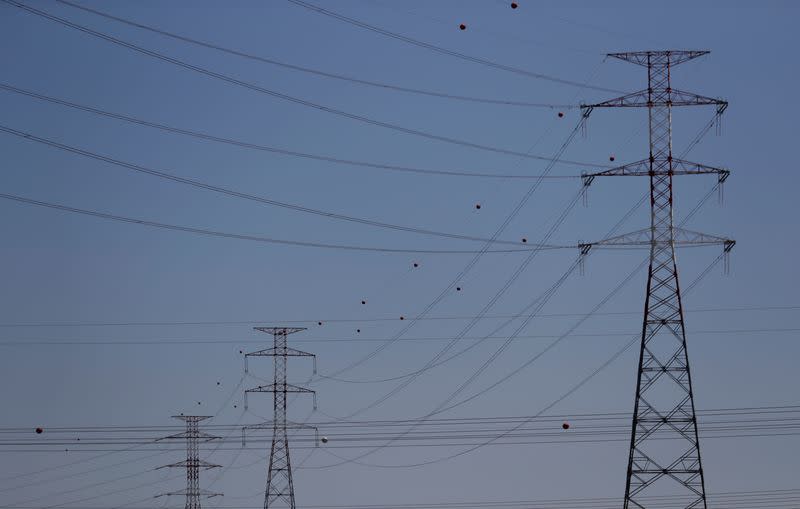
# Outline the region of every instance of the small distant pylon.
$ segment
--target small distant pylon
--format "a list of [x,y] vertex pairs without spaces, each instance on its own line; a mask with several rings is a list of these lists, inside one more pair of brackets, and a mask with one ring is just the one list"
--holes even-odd
[[200,431],[199,422],[209,419],[211,416],[190,416],[180,415],[172,417],[184,421],[186,426],[185,432],[163,438],[160,440],[186,439],[187,460],[163,466],[158,468],[184,468],[186,472],[186,489],[181,491],[158,494],[156,498],[164,496],[186,496],[185,509],[201,509],[200,498],[211,498],[223,495],[220,493],[216,493],[201,489],[199,477],[200,470],[206,470],[220,467],[221,466],[199,459],[199,441],[209,441],[220,438]]
[[287,393],[301,393],[312,394],[314,398],[314,406],[316,410],[316,393],[312,390],[287,383],[287,357],[312,357],[314,361],[314,369],[316,373],[316,357],[312,354],[289,348],[287,344],[288,335],[305,330],[305,328],[285,327],[255,327],[255,330],[273,334],[273,347],[245,354],[245,371],[248,371],[247,358],[264,356],[273,357],[274,364],[273,383],[245,390],[245,405],[247,409],[247,394],[252,393],[272,393],[274,414],[272,422],[248,427],[259,429],[272,429],[273,433],[265,492],[264,509],[282,508],[295,509],[295,499],[287,429],[305,426],[287,422]]

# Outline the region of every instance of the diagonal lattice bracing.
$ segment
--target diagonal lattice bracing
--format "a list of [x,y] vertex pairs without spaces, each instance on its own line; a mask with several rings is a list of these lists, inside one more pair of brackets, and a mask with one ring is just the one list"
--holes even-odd
[[287,358],[292,357],[311,357],[315,355],[289,348],[287,344],[288,335],[305,330],[304,328],[278,327],[255,327],[259,331],[273,334],[273,347],[246,354],[245,361],[250,357],[273,357],[273,382],[268,384],[245,390],[245,402],[249,393],[273,393],[273,422],[246,427],[245,429],[272,429],[273,434],[271,445],[265,492],[264,509],[284,508],[295,509],[295,499],[287,429],[298,426],[287,421],[287,394],[292,393],[316,395],[312,390],[287,383]]
[[185,496],[185,509],[201,509],[201,499],[222,496],[222,493],[214,493],[200,488],[200,471],[220,467],[200,459],[199,454],[199,443],[217,439],[217,437],[201,432],[198,423],[211,418],[210,416],[191,416],[181,415],[173,417],[185,422],[186,428],[185,432],[167,437],[161,440],[185,439],[187,451],[187,459],[183,461],[164,466],[159,468],[183,468],[186,472],[186,488],[180,491],[161,494],[156,496]]
[[601,172],[584,174],[583,180],[586,187],[598,176],[648,176],[650,183],[650,228],[580,246],[583,254],[593,247],[650,246],[650,259],[642,331],[624,503],[624,508],[646,508],[652,496],[675,495],[684,509],[707,509],[705,490],[682,305],[675,252],[676,245],[698,245],[721,244],[726,254],[735,244],[734,240],[677,228],[673,223],[673,178],[677,175],[716,174],[720,184],[728,177],[729,171],[672,158],[672,106],[716,105],[718,115],[727,108],[727,102],[675,89],[671,86],[671,71],[674,66],[708,53],[704,51],[642,51],[608,55],[648,68],[648,86],[645,90],[595,104],[582,106],[586,110],[616,107],[645,107],[649,115],[649,153],[646,159]]

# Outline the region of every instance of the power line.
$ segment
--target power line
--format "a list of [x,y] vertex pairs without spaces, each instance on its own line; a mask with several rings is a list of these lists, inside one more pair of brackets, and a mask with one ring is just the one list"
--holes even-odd
[[620,91],[601,87],[590,85],[545,74],[530,71],[510,66],[451,50],[383,29],[366,23],[322,8],[313,4],[299,0],[288,0],[289,2],[309,10],[372,32],[392,38],[413,45],[439,53],[486,66],[524,76],[549,81],[560,84],[581,88],[587,88],[599,91],[616,93]]
[[[417,502],[358,504],[331,504],[303,505],[310,509],[476,509],[499,508],[522,509],[547,509],[551,508],[568,509],[583,509],[589,507],[596,509],[610,509],[618,507],[621,499],[616,497],[599,497],[537,499],[527,500],[520,499],[506,500],[482,500],[442,499],[438,501]],[[726,507],[738,507],[740,503],[753,508],[782,507],[790,507],[790,505],[775,506],[770,504],[779,503],[791,504],[800,497],[800,489],[791,488],[787,489],[770,489],[739,491],[724,491],[712,492],[708,495],[710,500]],[[668,495],[664,496],[650,496],[648,506],[653,508],[672,507],[686,498]],[[218,505],[217,509],[251,509],[253,505]],[[79,509],[107,509],[107,506],[99,507],[84,506]],[[131,509],[161,509],[151,506],[131,507]],[[16,507],[12,506],[7,509],[40,509],[28,507]],[[230,499],[240,499],[244,497],[226,497]]]
[[[630,412],[620,411],[584,412],[532,415],[463,416],[459,417],[434,417],[420,423],[424,427],[454,426],[461,425],[513,424],[520,422],[541,422],[560,423],[566,420],[573,422],[581,422],[587,420],[629,420]],[[697,410],[697,414],[704,419],[711,419],[721,417],[728,417],[772,415],[800,413],[800,402],[775,405],[711,407]],[[168,433],[183,430],[181,426],[169,424],[151,425],[127,425],[116,424],[110,425],[58,426],[47,427],[46,434],[59,433],[70,434],[88,432],[98,432],[119,433],[146,431],[154,433],[158,436]],[[324,420],[308,421],[309,426],[328,429],[358,427],[375,428],[405,426],[420,422],[418,419],[398,419],[348,420]],[[219,433],[229,430],[240,431],[242,426],[238,423],[209,424],[203,428]],[[27,435],[31,434],[31,427],[8,426],[0,428],[0,433],[18,433]]]
[[[459,457],[459,452],[432,460],[403,465],[370,464],[338,456],[332,450],[394,449],[401,448],[438,448],[443,449],[460,447],[474,450],[485,447],[532,445],[579,445],[590,444],[625,443],[630,432],[619,431],[616,435],[583,438],[579,437],[551,438],[527,438],[521,434],[517,436],[501,431],[490,433],[480,434],[461,439],[457,437],[446,437],[442,441],[413,439],[405,440],[396,435],[385,435],[370,441],[352,442],[337,444],[327,444],[323,449],[315,442],[307,440],[293,448],[303,450],[318,449],[342,461],[333,465],[307,466],[303,469],[324,469],[349,463],[353,463],[361,466],[390,469],[403,468],[414,468]],[[733,433],[724,432],[716,433],[703,431],[699,435],[704,439],[750,439],[800,437],[800,431],[795,428],[788,430],[758,430]],[[30,444],[3,446],[3,454],[22,453],[42,453],[65,452],[63,445],[55,444],[48,446],[34,447]],[[88,453],[117,451],[111,448],[119,443],[107,444],[86,444],[86,446],[68,449],[70,453]],[[234,452],[242,449],[241,440],[232,440],[224,447],[218,447],[218,451]],[[258,446],[271,443],[271,438],[248,440],[247,449],[252,445]],[[664,443],[677,440],[675,437],[657,437],[653,440]],[[182,452],[183,448],[164,449],[165,452]],[[141,449],[148,452],[157,449]]]
[[[351,383],[383,382],[404,379],[402,383],[380,398],[352,413],[346,417],[350,417],[369,409],[393,396],[402,390],[424,372],[450,361],[480,344],[486,337],[450,357],[440,360],[441,356],[454,346],[460,338],[458,336],[451,341],[430,361],[420,369],[398,376],[366,381],[362,380],[347,380],[339,377],[341,370],[335,372],[331,375],[322,377],[339,381]],[[513,319],[525,316],[525,320],[493,355],[466,383],[471,383],[513,340],[515,335],[519,335],[527,324],[546,302],[547,298],[537,299],[533,302]],[[427,417],[453,408],[469,401],[502,383],[536,360],[566,337],[575,329],[573,328],[550,344],[545,350],[512,373],[493,385],[451,406],[444,408],[447,403],[453,399],[465,386],[461,386],[456,392],[452,394],[444,404],[438,407]],[[514,274],[498,292],[482,311],[484,315],[497,299],[506,291],[537,253],[537,251],[533,251],[523,262]],[[402,336],[408,330],[408,326],[393,338],[354,363],[343,369],[347,370],[369,359],[391,344],[393,340]],[[548,242],[549,237],[559,226],[582,194],[580,192],[565,209],[545,236],[544,242]],[[588,115],[588,111],[583,118],[560,148],[557,156],[561,154],[571,142],[572,138],[581,127]],[[610,233],[614,232],[624,221],[644,200],[640,200],[623,218],[615,224]],[[596,311],[633,276],[633,273],[593,310]],[[682,221],[687,222],[692,216],[707,200],[710,195],[706,195],[699,203],[692,212]],[[480,314],[471,320],[461,335],[465,334],[481,318]],[[581,252],[581,254],[572,269],[581,264],[586,253]],[[357,460],[375,452],[381,448],[379,447],[354,459]],[[537,311],[528,314],[530,308],[537,306]],[[690,145],[684,152],[690,152],[695,145]],[[490,335],[495,333],[510,322],[508,322],[494,331]],[[576,327],[591,315],[591,313],[582,319]],[[700,139],[708,130],[701,130]],[[562,278],[561,283],[568,276],[567,272]],[[461,279],[460,274],[456,280]],[[345,462],[354,461],[350,459]],[[533,192],[532,188],[529,193]],[[518,208],[514,213],[518,212]]]
[[[474,267],[482,257],[483,253],[478,251],[450,282],[417,316],[423,317],[433,310]],[[389,347],[400,338],[418,322],[415,317],[401,330],[390,339],[367,354],[328,375],[332,377],[337,377],[343,373],[351,370],[370,360]],[[492,240],[498,238],[505,230],[511,222],[520,212],[540,186],[543,180],[538,178],[527,190],[491,237]],[[572,142],[583,124],[586,117],[582,117],[567,137],[562,143],[545,169],[542,175],[547,175]],[[488,249],[491,245],[491,241],[483,246],[482,251]],[[570,202],[565,212],[570,210],[574,202]],[[523,265],[523,269],[531,259],[527,258]],[[565,215],[563,214],[557,222],[563,221]],[[488,313],[488,309],[483,309],[482,314]],[[548,233],[545,239],[550,239]],[[539,251],[531,251],[532,254]]]
[[320,161],[343,165],[362,167],[416,175],[431,175],[435,176],[500,179],[532,179],[543,178],[551,180],[578,179],[580,175],[551,175],[545,176],[526,174],[502,174],[483,172],[469,172],[451,169],[438,169],[404,166],[375,162],[347,159],[290,150],[228,138],[216,136],[203,132],[175,127],[97,108],[38,93],[33,91],[16,87],[6,83],[0,83],[0,90],[19,94],[42,101],[51,103],[106,117],[189,137],[243,148]]
[[[264,320],[243,320],[239,321],[181,321],[103,322],[58,322],[0,323],[0,327],[82,327],[105,326],[185,326],[250,325],[264,323]],[[712,307],[690,309],[686,310],[686,314],[703,313],[733,312],[752,311],[791,311],[800,310],[800,305],[778,305],[772,306],[756,305],[754,306]],[[331,318],[295,320],[267,320],[296,324],[312,324],[320,321],[327,323],[395,322],[399,319],[395,315],[391,317],[341,318]],[[417,317],[417,321],[446,321],[471,320],[475,315],[453,315],[451,316],[433,316]],[[585,313],[542,313],[536,316],[542,318],[583,317]],[[593,316],[624,316],[641,315],[640,311],[595,312]],[[517,315],[492,315],[486,314],[483,319],[507,319]],[[304,338],[297,341],[310,341]]]
[[264,243],[349,251],[374,252],[384,253],[447,254],[502,253],[529,252],[526,248],[513,249],[457,250],[412,249],[379,247],[373,246],[336,244],[280,239],[242,234],[163,223],[68,206],[4,193],[0,193],[0,198],[26,204],[131,224],[136,224],[156,228],[208,236]]
[[[414,468],[448,461],[462,456],[494,443],[533,419],[544,414],[576,392],[614,362],[639,339],[635,336],[604,362],[542,408],[534,415],[507,431],[496,435],[490,439],[475,445],[471,445],[457,452],[434,459],[405,464],[397,464],[389,465],[363,462],[357,459],[346,458],[327,451],[331,455],[339,461],[331,464],[313,467],[315,469],[327,469],[351,463],[369,467],[390,469],[407,468]],[[707,276],[710,272],[724,257],[724,253],[713,260],[695,279],[684,291],[684,295],[689,294],[703,278]],[[422,416],[422,420],[431,416]],[[393,444],[382,444],[390,446]]]
[[[61,150],[162,179],[244,200],[250,201],[312,215],[386,229],[459,240],[465,240],[477,242],[489,242],[486,238],[437,231],[382,222],[370,219],[336,213],[280,201],[265,197],[242,192],[179,176],[138,164],[124,161],[41,137],[6,126],[0,125],[0,131],[28,140]],[[490,241],[495,244],[521,246],[521,241],[498,240]],[[530,249],[541,247],[547,249],[572,248],[576,246],[536,245],[531,245]]]
[[[217,344],[238,345],[259,343],[258,341],[215,338],[206,339],[184,338],[151,338],[140,340],[123,339],[119,340],[93,340],[45,338],[34,338],[30,339],[22,339],[0,340],[0,346],[5,345],[46,345],[50,346],[65,345],[126,345],[158,346],[179,345]],[[718,329],[695,330],[692,334],[709,335],[732,334],[762,334],[791,333],[800,332],[800,327],[783,328]],[[297,340],[298,343],[321,343],[362,342],[366,343],[387,341],[387,338],[339,337],[320,338]],[[615,337],[632,334],[634,331],[610,331],[608,332],[578,333],[570,333],[569,337]],[[453,336],[441,337],[405,337],[398,340],[404,342],[426,342],[447,341],[454,340]],[[534,335],[516,335],[515,339],[547,339],[560,338],[562,334],[538,334]],[[511,336],[463,336],[463,340],[508,340]],[[331,377],[321,377],[326,379],[339,380]]]
[[57,0],[59,3],[112,20],[170,38],[250,60],[277,66],[297,71],[344,81],[356,84],[369,86],[387,90],[403,92],[427,96],[468,102],[522,107],[574,109],[577,105],[547,103],[484,98],[453,94],[400,86],[392,84],[372,81],[329,72],[280,61],[239,50],[233,49],[171,32],[95,9],[64,0]]
[[[2,1],[35,15],[142,54],[234,85],[290,102],[371,125],[450,144],[506,155],[551,162],[551,158],[544,156],[530,154],[434,134],[381,121],[360,115],[326,106],[279,92],[245,81],[147,49],[112,36],[89,28],[13,0],[2,0]],[[597,164],[565,160],[557,160],[558,163],[591,168],[598,168]]]

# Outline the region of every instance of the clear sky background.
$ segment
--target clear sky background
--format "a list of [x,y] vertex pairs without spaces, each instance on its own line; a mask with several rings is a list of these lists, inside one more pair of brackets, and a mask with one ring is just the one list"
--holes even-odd
[[[298,325],[309,329],[291,337],[292,346],[316,353],[321,374],[337,372],[396,336],[450,284],[473,255],[350,251],[262,243],[125,224],[1,199],[2,275],[0,302],[0,425],[20,444],[0,446],[0,507],[183,507],[181,498],[152,500],[151,495],[184,487],[177,473],[153,468],[182,459],[181,444],[107,453],[75,441],[81,433],[54,435],[49,430],[73,426],[177,426],[169,417],[180,412],[213,415],[212,425],[256,424],[272,411],[268,396],[253,397],[244,413],[242,390],[272,376],[268,359],[251,363],[252,375],[244,375],[241,352],[269,346],[271,338],[251,330],[252,325]],[[722,207],[711,198],[685,226],[736,239],[729,277],[718,264],[685,298],[689,350],[698,409],[799,405],[796,202],[797,10],[790,2],[607,2],[549,2],[459,1],[350,0],[324,3],[326,8],[397,33],[477,57],[596,87],[630,92],[646,87],[645,69],[604,57],[607,52],[666,48],[709,49],[712,54],[674,69],[675,87],[730,101],[719,136],[709,132],[686,159],[731,169]],[[286,150],[414,168],[495,174],[541,175],[547,162],[450,144],[361,122],[237,86],[140,54],[4,4],[0,5],[0,65],[3,84],[145,120]],[[0,90],[0,125],[101,155],[282,202],[388,223],[487,238],[501,225],[534,180],[415,174],[288,156],[201,140],[99,116]],[[456,95],[563,105],[597,101],[621,95],[524,76],[446,56],[337,21],[282,0],[255,2],[81,2],[85,6],[232,49],[336,74]],[[466,447],[387,447],[359,460],[381,468],[338,462],[370,451],[331,441],[323,448],[301,441],[293,451],[298,506],[622,497],[628,446],[624,435],[606,442],[572,440],[552,421],[557,443],[490,445],[448,460]],[[0,132],[2,193],[150,221],[293,241],[415,250],[477,250],[481,242],[440,238],[320,217],[193,188]],[[580,119],[576,107],[532,107],[468,102],[364,86],[261,63],[180,42],[48,0],[29,5],[137,45],[281,93],[391,124],[513,151],[552,157]],[[602,310],[540,358],[500,386],[438,417],[536,415],[609,359],[640,327],[646,273],[640,270]],[[454,400],[468,398],[503,378],[574,325],[631,272],[647,251],[597,251],[586,260],[584,275],[572,274],[515,341]],[[797,488],[799,438],[789,435],[706,439],[701,444],[708,489],[712,493]],[[434,410],[503,343],[493,338],[414,380],[391,398],[352,419],[414,419]],[[646,110],[596,110],[562,157],[599,166],[640,160],[647,155]],[[340,377],[360,381],[397,377],[423,368],[469,320],[418,320],[400,339]],[[262,506],[268,444],[237,445],[238,431],[216,451],[206,445],[204,455],[224,468],[203,475],[203,484],[226,494],[206,506]],[[647,179],[595,179],[586,206],[575,207],[549,240],[562,245],[602,238],[647,190]],[[326,421],[350,415],[393,390],[401,382],[347,383],[312,377],[310,362],[290,362],[290,379],[318,391],[319,411],[306,398],[293,401],[289,412],[294,420]],[[562,415],[632,411],[637,358],[633,347],[546,413]],[[581,166],[557,164],[546,179],[499,238],[540,242],[579,190]],[[477,315],[521,264],[525,253],[486,254],[429,313],[435,318]],[[487,313],[494,317],[518,313],[559,278],[578,255],[575,249],[542,251]],[[714,114],[711,108],[673,111],[675,153],[681,152]],[[716,183],[711,175],[676,179],[676,220],[680,221]],[[720,254],[720,246],[679,251],[681,281],[686,287]],[[450,353],[474,344],[503,321],[486,317]],[[640,207],[619,232],[647,227],[648,211]],[[47,445],[46,440],[73,440],[69,445]]]

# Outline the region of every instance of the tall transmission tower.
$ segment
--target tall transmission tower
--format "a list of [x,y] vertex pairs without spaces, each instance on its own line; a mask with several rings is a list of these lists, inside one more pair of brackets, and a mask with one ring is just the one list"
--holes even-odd
[[314,372],[316,372],[316,360],[315,355],[287,347],[287,338],[291,334],[306,330],[305,328],[283,327],[255,327],[255,330],[273,334],[273,347],[245,354],[245,371],[248,370],[247,361],[249,357],[273,357],[274,364],[273,381],[269,384],[245,390],[245,407],[247,407],[247,394],[252,393],[273,393],[273,418],[272,422],[246,427],[253,429],[272,429],[272,438],[265,492],[264,509],[283,508],[295,509],[295,499],[287,429],[305,426],[287,421],[287,393],[311,393],[314,398],[314,409],[316,409],[316,393],[312,390],[287,383],[287,362],[289,357],[312,357],[314,361]]
[[185,422],[186,432],[166,437],[160,440],[177,439],[186,439],[187,460],[163,466],[158,468],[184,468],[186,472],[186,490],[161,494],[155,497],[185,495],[185,509],[201,509],[200,499],[222,496],[222,494],[200,489],[200,471],[220,467],[220,465],[212,464],[199,458],[199,442],[217,439],[218,437],[199,431],[199,423],[211,417],[209,416],[190,416],[181,415],[172,417]]
[[650,228],[584,245],[583,251],[592,246],[650,246],[650,260],[642,332],[624,503],[624,508],[646,508],[651,496],[678,495],[684,508],[707,508],[704,477],[701,459],[691,374],[688,359],[684,319],[675,253],[676,245],[722,244],[725,254],[731,250],[735,242],[729,239],[682,229],[673,224],[673,177],[677,175],[715,174],[720,184],[729,176],[729,170],[688,162],[672,156],[672,107],[716,105],[718,118],[727,107],[727,102],[675,89],[671,83],[671,71],[674,66],[704,55],[709,51],[643,51],[608,54],[612,57],[644,67],[648,73],[647,89],[595,104],[581,106],[586,114],[597,108],[647,108],[649,116],[649,155],[646,159],[597,173],[583,175],[586,186],[597,176],[648,176],[650,183]]

